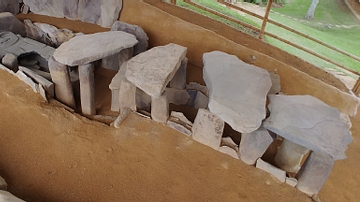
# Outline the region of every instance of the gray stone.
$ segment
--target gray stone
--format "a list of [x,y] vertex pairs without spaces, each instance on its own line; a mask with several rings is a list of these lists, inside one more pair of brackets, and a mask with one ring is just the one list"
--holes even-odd
[[137,108],[142,109],[148,111],[150,111],[151,105],[151,96],[150,96],[140,89],[138,88],[136,88],[136,102]]
[[170,80],[171,80],[180,66],[181,62],[185,57],[187,50],[187,48],[174,44],[170,44],[163,46],[155,47],[134,57],[128,61],[128,68],[126,74],[127,79],[133,83],[139,88],[145,92],[149,95],[156,98],[161,96]]
[[12,14],[9,12],[2,12],[4,13],[0,13],[0,32],[8,31],[13,33],[15,34],[19,34],[24,37],[26,36],[25,26],[24,23],[23,23]]
[[172,111],[170,117],[170,119],[176,121],[176,122],[180,122],[186,125],[187,128],[191,128],[193,124],[191,124],[193,123],[189,121],[182,112],[180,112]]
[[95,97],[95,87],[94,68],[94,64],[90,63],[91,64],[83,65],[79,66],[79,73],[80,89],[81,105],[82,113],[88,115],[94,115],[96,114]]
[[331,107],[314,97],[308,95],[302,96],[294,96],[268,95],[270,102],[268,107],[271,113],[270,117],[264,122],[264,127],[282,137],[286,139],[309,149],[313,151],[325,154],[329,154],[334,160],[340,160],[346,158],[345,151],[347,149],[347,145],[351,143],[352,137],[347,125],[340,120],[340,112],[336,109]]
[[170,88],[176,88],[174,89],[184,90],[186,86],[186,77],[187,67],[188,59],[186,58],[184,58],[179,68],[173,78],[170,82],[169,84]]
[[192,134],[193,139],[216,150],[219,150],[222,136],[225,124],[218,116],[205,109],[199,109],[193,125],[192,130],[193,136]]
[[9,12],[13,14],[18,14],[19,12],[19,6],[20,8],[19,3],[20,3],[19,0],[1,0],[0,3],[0,12]]
[[226,146],[231,148],[237,152],[238,152],[239,148],[239,146],[233,141],[231,137],[223,137],[221,140],[221,146]]
[[307,148],[294,143],[286,139],[284,139],[275,157],[275,161],[278,166],[282,169],[288,172],[296,173],[300,170],[301,166],[300,165],[302,161],[304,156],[306,155],[309,150]]
[[259,129],[251,133],[243,133],[241,137],[241,140],[239,148],[239,156],[242,161],[249,165],[254,165],[259,158],[265,153],[269,146],[275,139],[276,137],[272,136],[265,128],[261,127]]
[[37,84],[23,72],[20,70],[16,72],[16,76],[21,80],[27,84],[32,88],[35,93],[39,93],[39,88],[38,84]]
[[55,96],[59,101],[68,106],[74,109],[76,108],[74,95],[71,81],[70,76],[69,70],[67,66],[58,62],[57,62],[53,57],[49,59],[49,66],[50,72],[53,82],[55,86]]
[[121,81],[127,78],[125,76],[126,67],[127,69],[127,65],[125,62],[121,67],[117,74],[114,76],[109,86],[110,91],[111,89],[112,95],[111,110],[114,111],[119,111],[120,107],[119,106],[119,96]]
[[333,167],[334,161],[331,156],[312,152],[309,156],[297,175],[296,177],[298,180],[297,188],[304,193],[310,196],[317,194],[321,189],[327,179],[328,178]]
[[191,136],[192,134],[191,130],[192,126],[192,123],[185,117],[183,113],[179,112],[172,111],[170,116],[167,122],[167,126],[168,126],[188,136]]
[[54,58],[61,63],[71,66],[74,66],[91,63],[92,62],[115,54],[120,52],[121,50],[129,48],[134,46],[137,42],[134,36],[120,31],[113,31],[109,32],[105,32],[93,34],[77,36],[62,44],[54,53]]
[[151,97],[152,100],[151,105],[151,116],[154,121],[162,123],[166,123],[169,117],[169,104],[166,93],[165,91],[160,97]]
[[34,24],[29,20],[27,19],[28,20],[24,20],[25,27],[26,31],[26,35],[28,39],[29,38],[45,44],[50,46],[54,46],[54,44],[51,39],[48,35],[48,34],[44,32],[44,31]]
[[172,104],[179,105],[186,105],[188,102],[190,98],[190,96],[187,92],[186,90],[182,90],[171,88],[166,88],[165,90],[168,97],[168,102]]
[[77,20],[78,18],[78,12],[79,0],[62,0],[62,3],[63,9],[62,9],[64,17],[69,18],[67,19]]
[[60,0],[23,0],[24,4],[29,6],[31,11],[36,14],[43,15],[51,16],[60,18],[64,18],[63,9],[63,2]]
[[292,178],[286,177],[286,181],[285,179],[286,184],[287,184],[293,187],[297,187],[295,186],[299,183],[298,182],[296,178]]
[[7,184],[5,180],[6,179],[3,179],[0,175],[0,190],[7,190]]
[[40,28],[43,32],[47,34],[52,43],[55,47],[58,47],[63,43],[70,40],[71,38],[75,37],[75,34],[70,30],[65,28],[63,29],[59,29],[54,26],[44,23],[35,23],[33,24]]
[[48,80],[43,77],[39,75],[35,72],[30,69],[29,69],[25,67],[19,66],[19,69],[24,72],[24,73],[35,81],[39,84],[41,84],[49,95],[52,97],[55,97],[54,84]]
[[270,89],[268,93],[269,94],[276,94],[280,92],[281,91],[280,76],[277,74],[273,72],[271,72],[269,71],[270,76],[272,84]]
[[269,173],[279,180],[279,181],[284,182],[285,182],[286,176],[286,172],[264,161],[260,158],[256,161],[256,168],[258,168],[264,171]]
[[134,46],[133,56],[137,55],[147,50],[148,46],[148,41],[149,39],[147,35],[142,28],[136,25],[132,25],[124,22],[116,21],[112,26],[111,31],[123,31],[130,34],[134,35],[139,42],[139,43]]
[[25,202],[25,201],[20,199],[13,195],[9,192],[0,190],[0,201],[3,202]]
[[14,54],[10,53],[6,53],[4,57],[2,59],[2,64],[9,68],[10,69],[15,72],[17,72],[18,68],[18,62],[17,58]]
[[213,113],[217,115],[227,123],[235,130],[241,133],[250,133],[258,129],[266,115],[266,110],[265,106],[267,93],[269,92],[271,85],[271,81],[269,73],[265,70],[255,66],[247,64],[237,58],[236,56],[217,51],[203,54],[203,60],[204,64],[203,75],[205,82],[209,89],[210,93],[209,109]]
[[167,126],[174,129],[183,134],[187,136],[191,136],[192,134],[191,130],[186,127],[183,125],[179,123],[175,122],[171,120],[168,120],[166,124],[167,124]]
[[11,75],[15,75],[15,73],[0,63],[0,70],[6,71],[7,72],[11,74]]
[[128,108],[123,108],[120,112],[120,114],[117,118],[114,123],[114,127],[117,128],[119,128],[121,124],[125,119],[132,111],[132,110]]
[[201,92],[197,92],[197,96],[196,96],[194,108],[198,108],[196,109],[203,108],[208,108],[209,98]]
[[103,27],[111,27],[115,21],[116,22],[119,18],[119,14],[122,8],[122,0],[110,0],[112,1],[106,0],[102,0],[101,4],[100,5],[100,10],[101,12],[99,21],[96,23]]
[[120,53],[106,57],[102,59],[102,67],[113,70],[119,70],[121,66],[124,62],[126,62],[132,57],[133,53],[133,49],[132,47],[120,51]]
[[39,92],[42,97],[44,100],[44,101],[48,103],[48,100],[46,91],[42,85],[40,83],[39,85]]
[[204,86],[199,84],[195,82],[190,82],[187,86],[186,84],[186,89],[189,90],[194,90],[199,91],[208,97],[209,97],[209,91],[207,87],[208,86]]
[[130,82],[125,78],[122,80],[121,81],[119,93],[119,105],[120,111],[124,108],[128,108],[134,111],[136,111],[136,86]]
[[236,159],[240,159],[239,158],[236,151],[234,149],[227,146],[221,146],[219,150],[220,152],[228,155]]

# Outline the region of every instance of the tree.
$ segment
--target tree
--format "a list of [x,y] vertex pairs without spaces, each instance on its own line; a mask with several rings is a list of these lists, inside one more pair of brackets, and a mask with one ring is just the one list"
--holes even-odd
[[319,2],[319,0],[312,0],[312,2],[309,8],[306,16],[304,17],[307,19],[313,19],[314,17],[315,10],[317,5]]

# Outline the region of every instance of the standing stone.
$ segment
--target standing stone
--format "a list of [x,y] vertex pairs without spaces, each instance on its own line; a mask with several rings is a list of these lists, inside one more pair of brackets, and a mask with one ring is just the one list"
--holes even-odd
[[79,66],[79,71],[80,91],[81,103],[82,113],[88,115],[95,115],[96,113],[95,98],[95,89],[94,68],[94,64],[90,63],[92,64],[83,65]]
[[39,92],[39,88],[38,84],[37,84],[23,72],[20,70],[18,71],[17,71],[15,75],[22,81],[29,85],[33,90],[36,94],[37,93]]
[[140,89],[138,88],[136,88],[136,102],[137,108],[142,109],[149,112],[151,107],[151,96],[150,96]]
[[165,92],[159,97],[150,97],[152,98],[151,107],[151,116],[154,121],[162,123],[166,123],[168,119],[169,115],[169,101],[168,103],[166,92]]
[[7,184],[5,180],[6,179],[3,179],[0,175],[0,190],[7,190]]
[[187,48],[174,44],[170,44],[163,46],[155,47],[134,57],[128,61],[128,68],[126,72],[126,78],[133,83],[139,88],[145,92],[149,95],[156,98],[161,96],[169,82],[173,77],[180,66],[181,62],[185,57],[187,50]]
[[203,54],[204,67],[203,72],[204,80],[209,89],[210,93],[209,110],[213,113],[217,115],[227,123],[235,130],[241,133],[250,133],[258,129],[266,115],[266,99],[271,86],[271,80],[268,71],[252,65],[245,63],[234,56],[218,51]]
[[309,150],[306,148],[292,142],[288,140],[284,139],[275,157],[275,161],[278,166],[284,170],[288,172],[297,173],[300,169],[300,163],[302,162],[303,158]]
[[0,190],[0,201],[3,202],[25,202],[25,201],[20,199],[13,195],[9,192]]
[[285,182],[286,178],[286,172],[264,161],[260,158],[256,161],[256,168],[258,168],[267,172],[271,174],[275,177],[282,182]]
[[36,14],[43,15],[51,16],[60,18],[64,18],[63,9],[63,2],[60,0],[23,0],[24,4],[29,6],[31,11]]
[[269,71],[270,76],[272,84],[272,85],[268,93],[269,94],[276,94],[280,92],[281,90],[280,80],[280,76],[277,74]]
[[300,170],[296,177],[298,180],[298,184],[296,187],[301,191],[310,196],[312,196],[318,193],[322,187],[329,176],[331,171],[333,167],[334,161],[332,157],[328,155],[318,154],[320,153],[311,152],[305,163]]
[[58,62],[52,57],[49,60],[49,66],[50,72],[53,82],[55,85],[55,97],[61,102],[70,107],[74,109],[76,108],[73,90],[70,78],[69,70],[67,66]]
[[197,92],[197,96],[196,96],[194,108],[198,108],[196,109],[203,108],[208,108],[209,98],[201,92]]
[[117,21],[119,18],[119,14],[122,8],[122,0],[102,0],[100,6],[100,17],[97,23],[99,25],[103,27],[111,27],[115,21]]
[[63,9],[63,13],[64,17],[69,18],[67,19],[77,20],[78,18],[78,10],[79,0],[62,0]]
[[173,78],[170,82],[170,88],[176,88],[174,89],[184,90],[186,86],[186,77],[187,67],[188,59],[186,58],[184,58],[179,68]]
[[133,49],[132,47],[120,51],[120,53],[106,57],[102,59],[102,67],[113,70],[119,70],[123,63],[127,61],[132,57],[133,53]]
[[6,53],[4,57],[2,59],[2,64],[9,68],[10,69],[15,72],[17,72],[18,68],[18,62],[17,58],[14,54],[10,53]]
[[[23,23],[12,14],[9,12],[2,12],[4,13],[0,13],[0,32],[8,31],[13,33],[15,34],[19,34],[24,37],[26,36],[25,26],[24,23]],[[12,1],[14,0],[10,0]]]
[[168,98],[168,102],[172,104],[179,105],[186,105],[188,102],[190,98],[190,96],[186,90],[182,90],[171,88],[166,88],[165,90]]
[[205,96],[209,97],[209,91],[207,86],[204,86],[198,83],[194,82],[190,82],[187,86],[186,84],[186,90],[194,90],[199,91],[205,95]]
[[169,127],[174,129],[183,134],[187,136],[191,136],[192,134],[191,130],[186,127],[183,125],[174,121],[170,120],[168,120],[166,124]]
[[132,110],[132,111],[136,111],[136,86],[130,82],[125,78],[122,80],[121,81],[119,93],[119,105],[120,111],[125,108],[128,108]]
[[0,3],[0,13],[3,12],[9,12],[13,14],[18,14],[19,12],[20,5],[19,7],[20,0],[1,0]]
[[222,136],[225,125],[224,121],[223,121],[217,116],[209,111],[205,109],[199,109],[193,125],[192,131],[193,135],[192,134],[193,139],[212,148],[216,150],[219,150]]
[[269,146],[275,139],[276,137],[272,136],[265,128],[261,127],[259,129],[251,133],[246,133],[242,134],[241,140],[239,148],[239,156],[242,161],[249,165],[254,165],[259,158],[265,153]]
[[112,26],[111,31],[123,31],[130,34],[134,35],[139,42],[139,43],[134,46],[133,56],[137,55],[147,50],[148,46],[148,41],[149,39],[147,35],[142,28],[136,25],[132,25],[124,22],[116,21]]

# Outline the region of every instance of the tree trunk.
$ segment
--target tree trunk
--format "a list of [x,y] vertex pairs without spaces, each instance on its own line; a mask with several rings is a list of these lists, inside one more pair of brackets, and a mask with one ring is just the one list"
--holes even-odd
[[306,16],[304,17],[307,19],[312,19],[314,18],[314,14],[316,7],[319,2],[319,0],[312,0],[312,2],[309,8]]

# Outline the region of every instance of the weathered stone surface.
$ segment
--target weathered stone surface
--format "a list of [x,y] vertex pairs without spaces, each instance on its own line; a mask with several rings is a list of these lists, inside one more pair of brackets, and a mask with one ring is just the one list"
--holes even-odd
[[330,155],[334,160],[338,160],[346,158],[345,151],[352,140],[351,134],[348,128],[340,119],[340,112],[336,109],[331,107],[314,97],[308,95],[302,96],[293,96],[269,95],[270,103],[268,107],[271,113],[270,117],[264,122],[264,127],[288,140],[307,148],[315,152],[317,152]]
[[225,124],[219,117],[209,111],[205,109],[199,109],[193,125],[192,130],[193,136],[192,134],[193,139],[216,150],[219,150],[222,136]]
[[167,126],[174,129],[187,136],[191,136],[192,134],[191,130],[179,123],[175,122],[171,120],[168,120],[166,124],[167,124]]
[[112,26],[111,31],[123,31],[130,34],[134,35],[139,42],[139,43],[134,46],[133,56],[137,55],[147,50],[148,46],[148,41],[149,39],[147,35],[142,28],[136,25],[132,25],[124,22],[116,21]]
[[119,14],[122,8],[122,0],[102,0],[100,6],[100,12],[101,10],[99,21],[96,23],[103,27],[111,27],[116,20],[119,19]]
[[136,86],[130,82],[125,78],[122,80],[121,81],[119,93],[119,107],[121,111],[124,108],[128,108],[134,111],[136,111]]
[[307,148],[294,143],[288,140],[284,139],[275,157],[275,161],[278,166],[279,167],[284,170],[288,172],[296,173],[301,169],[300,165],[302,161],[304,156],[306,155],[309,150]]
[[5,180],[6,179],[3,179],[0,175],[0,190],[7,190],[7,184]]
[[298,184],[298,180],[296,178],[292,178],[286,177],[286,178],[285,182],[289,185],[293,187],[294,187]]
[[0,12],[9,12],[13,14],[18,14],[19,12],[20,5],[19,7],[20,0],[1,0],[0,3]]
[[3,65],[4,65],[10,69],[15,72],[17,72],[18,68],[18,62],[17,58],[14,54],[10,53],[6,53],[4,57],[3,57],[1,61]]
[[132,57],[133,53],[133,49],[132,47],[130,48],[124,49],[120,51],[120,53],[106,57],[102,59],[102,67],[113,70],[119,70],[123,63],[126,62]]
[[271,174],[276,178],[282,182],[285,182],[286,176],[286,172],[264,161],[260,158],[256,161],[256,168],[258,168],[267,172]]
[[236,151],[233,149],[227,146],[221,146],[219,150],[221,152],[228,155],[232,156],[234,158],[239,159],[239,158]]
[[173,77],[180,66],[181,62],[185,57],[187,50],[187,48],[174,44],[170,44],[163,46],[155,47],[134,57],[128,61],[128,68],[126,74],[127,79],[133,83],[139,88],[145,92],[153,97],[157,98],[164,92],[165,88],[169,82]]
[[183,113],[179,112],[172,111],[170,116],[167,122],[167,126],[168,126],[188,136],[190,136],[192,135],[191,128],[193,124],[185,117]]
[[168,102],[172,104],[179,105],[186,105],[188,102],[190,98],[190,96],[186,90],[182,90],[171,88],[166,88],[165,90],[168,97]]
[[274,141],[276,137],[272,136],[265,128],[261,127],[259,129],[251,133],[243,133],[241,137],[241,140],[239,148],[239,156],[242,161],[249,165],[254,165],[259,158],[263,155],[268,148],[270,144]]
[[227,123],[235,130],[242,133],[250,133],[259,128],[266,115],[266,110],[265,106],[266,102],[266,96],[271,86],[271,80],[268,72],[265,70],[252,65],[247,64],[238,59],[236,56],[217,51],[203,54],[203,60],[204,64],[203,75],[205,81],[210,91],[210,97],[209,108],[211,112],[217,115]]
[[170,88],[176,88],[174,89],[184,90],[186,86],[186,77],[187,67],[188,59],[186,58],[184,58],[179,68],[173,78],[170,82],[169,84]]
[[270,76],[272,84],[272,85],[268,93],[269,94],[276,94],[280,92],[281,91],[280,76],[277,74],[273,72],[271,72],[269,71]]
[[64,17],[69,18],[67,19],[77,20],[78,18],[78,12],[79,0],[62,0],[63,9],[62,9]]
[[112,31],[110,32],[105,32],[93,34],[77,36],[62,44],[54,53],[54,58],[61,63],[71,66],[74,66],[91,63],[92,62],[115,54],[120,52],[121,50],[132,47],[138,42],[133,35],[124,32],[118,31]]
[[296,187],[301,191],[305,193],[310,196],[317,194],[321,189],[325,182],[329,176],[333,167],[334,161],[331,156],[312,152],[309,156],[297,175],[298,183]]
[[127,66],[127,65],[125,62],[121,67],[117,74],[114,76],[110,84],[109,85],[109,89],[111,90],[112,94],[111,110],[114,111],[119,111],[119,94],[121,82],[124,79],[126,79],[125,74]]
[[238,152],[239,148],[239,146],[233,141],[231,137],[223,137],[221,140],[221,146],[226,146],[231,148],[237,152]]
[[2,12],[4,13],[0,13],[0,32],[8,31],[13,33],[15,34],[19,34],[24,37],[26,36],[25,26],[24,23],[23,23],[12,14],[9,12]]
[[186,125],[187,128],[191,128],[193,124],[191,124],[193,123],[189,121],[182,112],[180,112],[172,111],[170,116],[170,120],[171,119],[177,122],[180,122]]
[[121,124],[125,119],[132,111],[132,110],[128,108],[123,108],[120,112],[120,114],[117,118],[114,123],[114,127],[117,128],[119,128]]
[[202,93],[208,97],[209,97],[209,91],[207,87],[208,86],[204,86],[195,82],[190,82],[187,86],[186,84],[186,89],[189,90],[194,90],[202,92]]
[[154,121],[162,123],[166,123],[169,117],[169,104],[166,93],[165,91],[160,97],[151,97],[152,100],[151,105],[151,116]]
[[70,30],[65,28],[63,29],[59,29],[54,26],[44,23],[33,23],[42,30],[42,32],[46,33],[54,46],[57,47],[58,47],[63,43],[69,40],[75,36],[75,34]]
[[142,109],[148,111],[150,111],[151,105],[151,96],[150,96],[140,89],[138,88],[136,88],[136,105],[138,109]]
[[23,0],[24,4],[29,6],[31,11],[36,14],[51,16],[55,17],[62,18],[64,17],[63,10],[63,2],[60,0]]
[[30,7],[27,5],[23,4],[20,9],[20,12],[23,14],[28,14],[30,10]]
[[194,108],[198,108],[196,109],[203,108],[208,108],[209,98],[201,92],[197,92],[197,96],[196,96]]
[[25,201],[20,199],[13,195],[9,192],[0,190],[0,201],[3,202],[25,202]]
[[39,84],[41,84],[49,95],[52,97],[55,97],[54,84],[30,69],[25,67],[19,66],[19,69],[22,71],[31,78]]
[[38,84],[37,84],[23,72],[20,70],[16,72],[16,76],[21,80],[27,84],[32,88],[35,93],[38,93],[39,92],[39,88]]
[[96,114],[95,97],[95,82],[94,73],[95,67],[94,69],[94,64],[90,63],[90,64],[78,66],[79,70],[80,92],[81,104],[82,113],[88,115],[94,115]]

